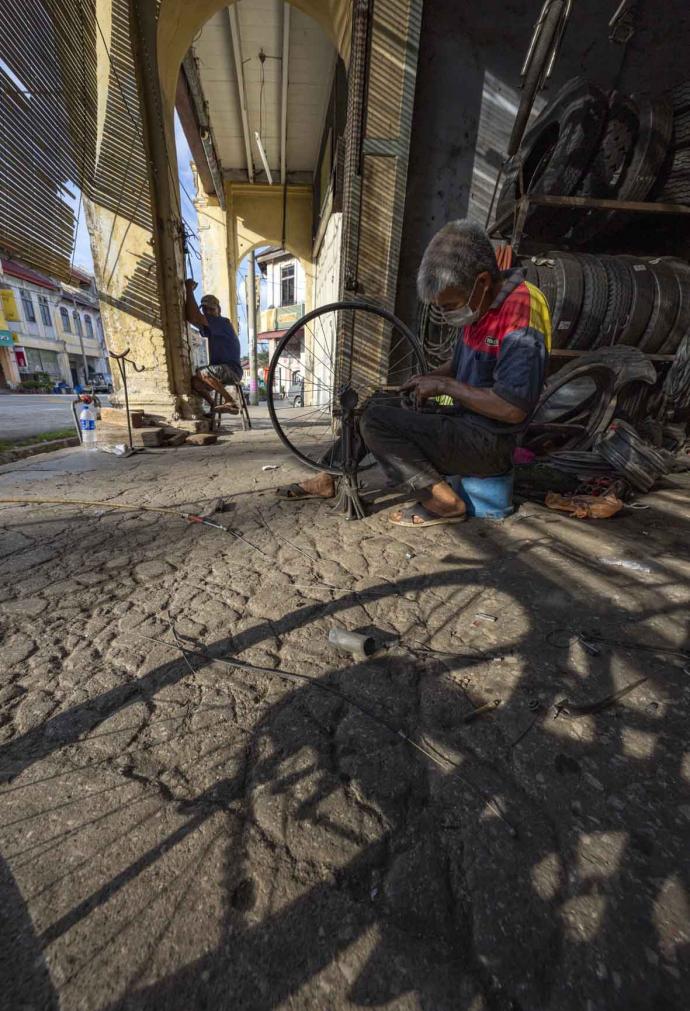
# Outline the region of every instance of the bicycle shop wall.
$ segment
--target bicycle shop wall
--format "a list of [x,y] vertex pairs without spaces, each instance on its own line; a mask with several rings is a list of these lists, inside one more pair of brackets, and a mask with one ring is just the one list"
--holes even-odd
[[[417,316],[416,272],[425,247],[435,232],[448,220],[468,216],[484,225],[496,175],[503,159],[519,98],[520,71],[543,0],[492,0],[480,5],[459,5],[453,0],[428,0],[424,3],[396,305],[397,315],[412,325]],[[619,4],[617,0],[578,0],[573,8],[548,89],[541,94],[547,98],[569,79],[580,74],[604,89],[618,88],[631,93],[648,91],[656,95],[690,78],[685,54],[690,50],[690,6],[686,0],[641,0],[635,6],[635,32],[627,46],[610,42],[608,23]]]

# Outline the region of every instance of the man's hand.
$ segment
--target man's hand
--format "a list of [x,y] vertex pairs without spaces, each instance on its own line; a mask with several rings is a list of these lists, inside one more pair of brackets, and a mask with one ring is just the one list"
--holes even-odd
[[192,291],[196,290],[197,286],[197,282],[192,278],[186,278],[184,283],[187,291]]
[[411,380],[400,389],[404,392],[410,392],[414,398],[417,409],[422,407],[427,400],[436,396],[444,395],[447,391],[447,384],[444,376],[432,374],[414,376]]

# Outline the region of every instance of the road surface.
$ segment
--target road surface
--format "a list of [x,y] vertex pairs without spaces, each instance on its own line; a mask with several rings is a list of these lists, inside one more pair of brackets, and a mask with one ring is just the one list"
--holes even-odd
[[[19,440],[44,433],[70,427],[73,423],[71,411],[72,395],[0,394],[0,441],[15,439]],[[107,398],[100,396],[101,403],[107,406]]]

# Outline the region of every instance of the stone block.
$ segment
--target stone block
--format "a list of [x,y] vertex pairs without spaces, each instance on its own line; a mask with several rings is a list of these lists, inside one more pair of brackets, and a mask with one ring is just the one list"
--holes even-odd
[[[111,407],[101,407],[101,421],[103,424],[127,427],[127,412],[123,409]],[[130,420],[132,428],[138,429],[143,427],[145,423],[145,416],[142,410],[129,411],[130,416]]]
[[149,428],[138,431],[133,441],[136,446],[140,439],[140,445],[144,447],[154,448],[163,445],[163,434],[161,428]]
[[171,435],[165,435],[163,443],[165,447],[176,447],[185,443],[188,438],[188,434],[185,432],[176,432]]
[[213,444],[217,442],[218,436],[216,433],[196,433],[187,437],[187,444],[204,446]]

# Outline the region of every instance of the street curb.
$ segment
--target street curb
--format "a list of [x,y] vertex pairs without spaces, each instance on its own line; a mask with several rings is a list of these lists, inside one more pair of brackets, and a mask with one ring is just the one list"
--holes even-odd
[[49,441],[23,447],[18,447],[4,452],[0,452],[0,465],[17,461],[36,455],[61,449],[78,446],[80,441],[78,436]]

